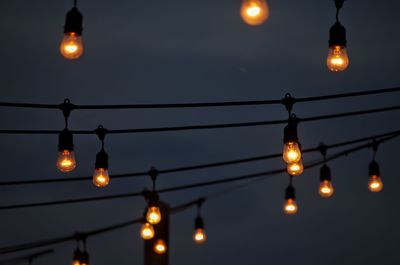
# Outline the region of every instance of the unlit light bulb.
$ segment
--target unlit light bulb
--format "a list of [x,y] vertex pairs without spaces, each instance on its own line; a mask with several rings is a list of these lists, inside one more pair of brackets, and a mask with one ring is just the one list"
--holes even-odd
[[241,8],[241,16],[244,22],[248,24],[248,25],[255,26],[260,25],[268,19],[269,15],[269,8],[265,0],[243,0]]

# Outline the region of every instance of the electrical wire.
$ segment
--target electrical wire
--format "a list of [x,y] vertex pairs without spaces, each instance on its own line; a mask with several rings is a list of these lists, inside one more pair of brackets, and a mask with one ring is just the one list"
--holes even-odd
[[21,264],[20,263],[30,262],[28,263],[31,264],[33,260],[34,260],[45,255],[48,255],[54,253],[54,250],[52,249],[47,249],[49,250],[45,250],[38,252],[34,253],[19,257],[12,258],[5,260],[0,261],[0,265]]
[[[186,103],[158,104],[135,104],[91,105],[78,105],[70,104],[71,110],[97,110],[104,109],[102,110],[111,109],[143,109],[176,108],[189,108],[212,107],[224,107],[243,106],[266,105],[271,105],[282,104],[282,99],[276,99],[274,100],[267,100],[245,101],[221,102]],[[355,97],[391,93],[396,92],[400,92],[400,87],[396,87],[392,88],[380,89],[335,94],[320,96],[297,98],[299,99],[293,98],[295,103],[299,103],[329,100],[334,99]],[[46,104],[24,103],[0,102],[0,107],[30,108],[43,109],[61,109],[66,105],[60,104]]]
[[[89,202],[109,200],[143,196],[146,194],[146,190],[141,192],[129,193],[114,195],[103,196],[82,198],[63,200],[45,202],[37,203],[21,204],[0,206],[0,210],[7,210],[38,207],[60,205]],[[159,193],[166,193],[191,189],[222,184],[232,182],[234,182],[262,177],[272,176],[286,172],[286,168],[282,169],[278,169],[264,172],[261,172],[233,177],[203,182],[159,189],[156,191]],[[366,143],[340,152],[330,156],[327,158],[311,164],[307,164],[303,167],[306,169],[312,168],[322,164],[327,161],[331,161],[358,151],[371,147],[372,143]],[[380,144],[400,136],[399,135],[392,135],[382,139],[376,139],[375,142]]]
[[[175,173],[209,168],[225,166],[245,163],[278,158],[282,156],[282,153],[277,153],[268,155],[251,157],[233,160],[229,160],[211,163],[202,164],[187,166],[158,170],[159,175]],[[54,179],[53,178],[49,179],[24,180],[18,181],[0,181],[0,186],[11,186],[26,185],[39,184],[60,183],[82,181],[92,181],[93,176],[85,176],[81,177],[73,177]],[[344,141],[329,145],[325,145],[327,150],[354,144],[388,136],[392,135],[396,135],[400,134],[400,130],[396,130],[388,132],[360,138],[347,141]],[[110,175],[113,180],[120,179],[133,178],[141,176],[148,176],[148,171],[144,171],[140,172],[135,172],[118,174]],[[302,150],[302,153],[308,153],[315,152],[319,151],[319,146],[315,147]]]

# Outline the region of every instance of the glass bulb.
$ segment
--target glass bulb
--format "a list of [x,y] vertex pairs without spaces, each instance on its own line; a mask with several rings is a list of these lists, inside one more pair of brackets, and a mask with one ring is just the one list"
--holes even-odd
[[145,240],[149,240],[153,238],[155,234],[154,228],[153,225],[150,224],[146,222],[146,223],[143,224],[141,228],[141,237]]
[[331,181],[327,180],[325,180],[320,182],[319,191],[319,195],[322,197],[327,198],[332,196],[334,192],[334,189]]
[[286,199],[284,205],[284,213],[288,215],[293,215],[297,213],[298,209],[298,207],[296,201],[293,199]]
[[287,168],[287,172],[291,175],[293,176],[297,176],[303,173],[304,169],[304,167],[302,161],[300,160],[299,162],[295,163],[288,164]]
[[62,172],[68,172],[73,171],[76,167],[76,162],[74,154],[74,152],[69,150],[58,151],[57,166],[57,168]]
[[146,219],[150,224],[154,225],[160,223],[161,219],[161,213],[159,207],[149,207],[146,215]]
[[72,265],[81,265],[80,261],[78,260],[73,260]]
[[167,246],[164,240],[160,239],[156,241],[154,245],[154,249],[155,253],[159,254],[163,254],[166,253],[167,249]]
[[78,59],[83,53],[83,44],[81,35],[79,35],[73,32],[69,32],[71,33],[65,33],[61,43],[60,46],[60,51],[63,56],[68,59]]
[[109,183],[109,177],[108,170],[104,168],[98,168],[97,170],[96,168],[93,177],[93,182],[95,186],[100,187],[104,187],[108,185]]
[[194,233],[193,238],[196,243],[201,244],[205,242],[207,238],[206,234],[204,229],[200,228],[199,228],[197,229],[196,229]]
[[349,65],[349,59],[348,57],[346,48],[343,46],[333,46],[329,48],[329,51],[327,61],[327,65],[330,70],[334,72],[340,72],[346,70]]
[[368,187],[371,192],[380,192],[383,188],[383,183],[381,179],[378,175],[372,175],[369,180]]
[[243,0],[241,8],[241,16],[244,22],[248,24],[248,25],[255,26],[260,25],[268,19],[269,15],[269,8],[265,0]]
[[297,142],[289,142],[284,144],[283,153],[283,158],[286,163],[290,164],[299,162],[301,159],[301,153],[299,145]]

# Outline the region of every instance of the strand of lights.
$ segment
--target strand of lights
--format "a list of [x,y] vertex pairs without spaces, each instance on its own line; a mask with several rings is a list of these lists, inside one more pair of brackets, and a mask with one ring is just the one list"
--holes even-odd
[[251,26],[258,26],[264,23],[269,17],[270,13],[268,5],[266,1],[264,0],[243,0],[242,3],[241,7],[240,12],[242,18],[245,23]]
[[296,202],[296,194],[294,186],[292,185],[293,177],[292,175],[289,175],[289,184],[285,191],[285,199],[284,203],[283,210],[286,215],[295,215],[298,211],[298,206]]
[[79,11],[77,7],[77,0],[74,0],[74,6],[66,15],[66,20],[64,28],[64,35],[62,41],[60,45],[60,51],[63,57],[67,59],[78,59],[83,53],[84,47],[83,49],[82,34],[83,29],[82,25],[83,17]]
[[335,0],[336,10],[337,8],[336,17],[336,21],[334,25],[330,28],[329,51],[327,59],[327,65],[330,71],[335,72],[340,72],[344,71],[348,68],[349,64],[349,60],[346,47],[347,47],[346,32],[345,27],[340,23],[339,18],[339,14],[340,10],[343,6],[345,0]]
[[149,193],[148,198],[148,203],[146,217],[147,222],[151,224],[151,225],[155,225],[161,222],[162,217],[160,209],[159,200],[159,196],[157,192],[156,191],[156,180],[158,173],[157,169],[153,167],[149,172],[149,176],[151,177],[152,181],[152,191]]
[[369,166],[369,178],[368,187],[371,192],[376,193],[382,191],[383,187],[383,183],[381,178],[380,169],[378,164],[375,159],[378,148],[378,144],[374,139],[373,144],[373,158]]
[[105,152],[104,147],[104,142],[107,131],[104,127],[100,125],[96,131],[96,133],[98,136],[101,142],[101,150],[97,153],[96,157],[95,168],[93,176],[93,182],[95,186],[100,187],[104,187],[108,185],[110,180],[108,170],[108,154]]
[[203,198],[204,199],[200,199],[197,205],[197,216],[195,220],[194,232],[193,237],[194,242],[198,244],[202,244],[206,242],[207,236],[205,232],[205,227],[203,219],[201,216],[201,209],[205,199]]

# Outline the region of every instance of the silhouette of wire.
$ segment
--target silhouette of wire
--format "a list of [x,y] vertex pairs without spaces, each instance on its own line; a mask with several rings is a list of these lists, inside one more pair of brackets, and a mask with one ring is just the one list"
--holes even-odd
[[0,261],[0,265],[8,265],[24,263],[29,262],[30,265],[32,261],[35,260],[40,257],[54,253],[54,250],[52,249],[47,249],[49,250],[45,250],[38,252],[22,256]]

